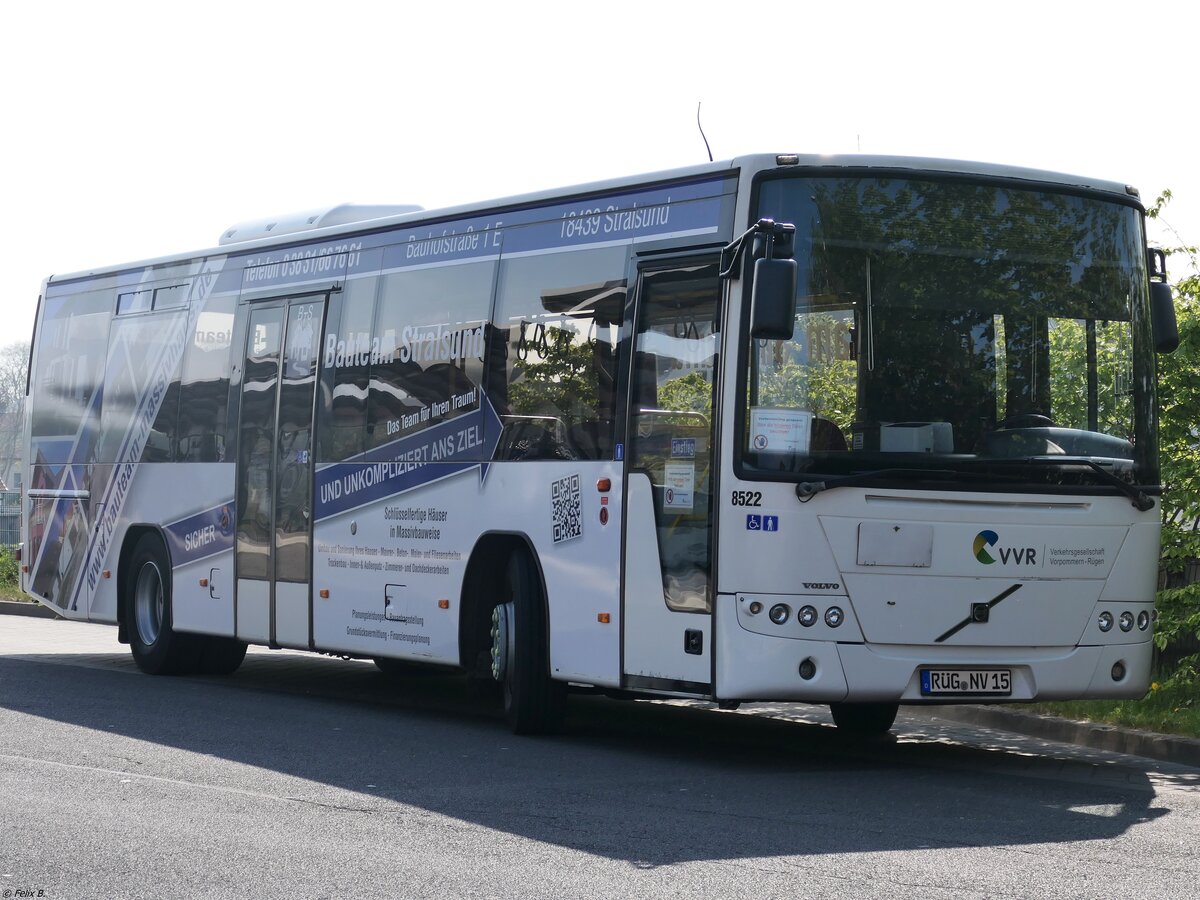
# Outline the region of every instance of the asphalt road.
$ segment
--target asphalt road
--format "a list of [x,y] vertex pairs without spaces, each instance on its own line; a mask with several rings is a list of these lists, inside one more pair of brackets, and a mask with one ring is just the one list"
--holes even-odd
[[1042,741],[903,713],[894,739],[862,747],[839,739],[822,710],[770,705],[729,714],[689,704],[621,703],[600,698],[573,698],[566,735],[537,739],[513,737],[492,708],[469,697],[458,679],[427,675],[396,681],[364,663],[279,651],[253,650],[241,672],[229,679],[153,678],[137,674],[111,628],[4,616],[0,626],[0,887],[4,897],[194,897],[757,897],[1195,897],[1200,879],[1200,770]]

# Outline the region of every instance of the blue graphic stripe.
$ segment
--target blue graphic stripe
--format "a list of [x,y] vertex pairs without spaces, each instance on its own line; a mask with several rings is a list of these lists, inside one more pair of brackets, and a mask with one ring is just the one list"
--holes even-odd
[[234,548],[234,503],[230,501],[168,524],[164,528],[167,537],[173,566],[178,567]]
[[501,422],[485,397],[483,408],[430,426],[417,433],[375,448],[353,460],[326,466],[316,472],[315,520],[320,521],[471,469],[479,469],[481,480],[485,477],[488,463],[499,441]]

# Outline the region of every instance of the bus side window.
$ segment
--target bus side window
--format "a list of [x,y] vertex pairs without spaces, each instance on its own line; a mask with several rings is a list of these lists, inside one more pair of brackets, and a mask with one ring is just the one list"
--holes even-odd
[[185,350],[179,384],[179,412],[176,460],[189,462],[219,462],[225,460],[227,414],[231,361],[231,346],[236,296],[219,296],[210,298],[197,317],[194,333]]
[[502,260],[491,347],[497,356],[488,390],[503,427],[495,458],[511,460],[552,459],[604,459],[612,457],[615,410],[616,343],[626,295],[625,266],[628,252],[624,246],[594,250],[572,251]]
[[322,461],[344,461],[362,452],[366,442],[369,421],[368,396],[371,373],[372,350],[376,339],[372,329],[381,278],[372,276],[348,280],[343,292],[331,295],[323,354],[321,391],[317,401],[320,440],[319,457]]
[[485,324],[490,306],[496,264],[489,260],[439,267],[397,271],[383,276],[372,337],[379,340],[378,360],[371,365],[365,449],[369,450],[397,441],[448,420],[480,410],[485,350]]

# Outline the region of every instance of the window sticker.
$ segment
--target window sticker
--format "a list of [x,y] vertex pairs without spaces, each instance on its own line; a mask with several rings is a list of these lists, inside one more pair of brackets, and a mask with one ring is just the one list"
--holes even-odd
[[690,463],[667,463],[664,467],[664,498],[663,505],[664,509],[692,510],[695,479],[695,465]]
[[805,454],[809,452],[812,417],[811,411],[783,408],[753,407],[750,412],[750,445],[752,449],[761,453],[794,453]]

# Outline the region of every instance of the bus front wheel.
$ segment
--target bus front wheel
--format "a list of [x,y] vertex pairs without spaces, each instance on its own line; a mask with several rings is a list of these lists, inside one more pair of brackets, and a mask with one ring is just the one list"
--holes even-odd
[[830,708],[834,722],[840,732],[856,737],[876,737],[888,733],[894,723],[898,710],[898,703],[831,703]]
[[558,731],[565,713],[566,685],[550,678],[546,605],[531,561],[526,553],[516,553],[509,558],[505,569],[502,600],[492,611],[492,675],[502,685],[505,715],[512,731],[517,734],[540,734]]

